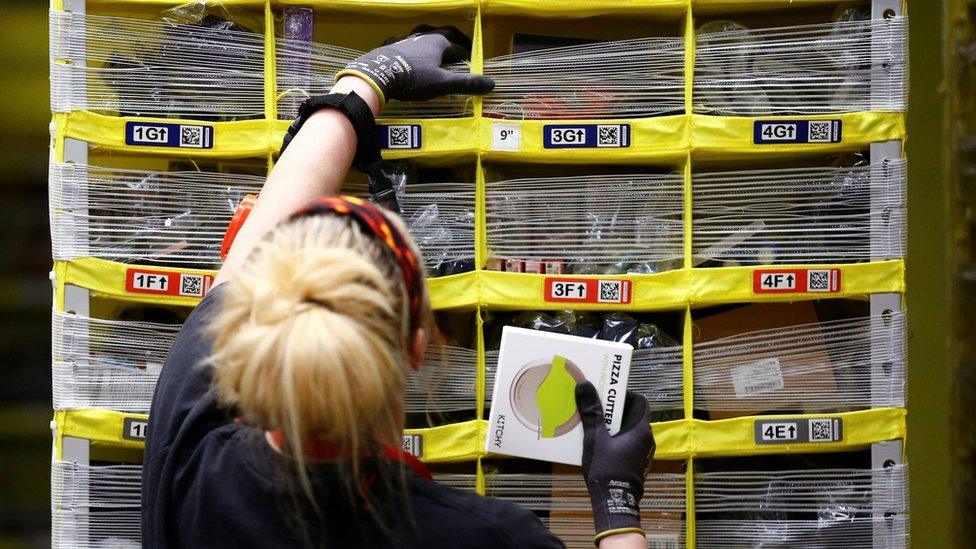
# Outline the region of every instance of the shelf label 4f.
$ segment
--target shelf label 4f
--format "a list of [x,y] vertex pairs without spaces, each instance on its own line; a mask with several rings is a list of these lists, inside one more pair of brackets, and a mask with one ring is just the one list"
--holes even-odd
[[843,421],[839,418],[828,418],[796,419],[785,418],[773,420],[755,420],[755,444],[780,444],[803,443],[839,442],[843,439]]
[[146,146],[180,148],[212,149],[214,141],[214,126],[140,122],[131,121],[125,123],[125,144],[132,146]]
[[814,293],[839,293],[841,289],[841,269],[788,269],[756,270],[753,274],[753,293],[758,294]]
[[126,270],[125,289],[127,293],[201,298],[208,292],[213,282],[213,276],[209,275],[152,270],[137,268],[130,268]]
[[543,127],[543,138],[544,148],[625,148],[630,146],[630,124],[548,124]]
[[604,280],[585,278],[563,278],[549,277],[545,279],[544,294],[544,301],[555,303],[589,303],[630,304],[632,299],[632,281],[625,279]]
[[762,120],[754,122],[754,144],[809,144],[840,143],[842,138],[842,120]]

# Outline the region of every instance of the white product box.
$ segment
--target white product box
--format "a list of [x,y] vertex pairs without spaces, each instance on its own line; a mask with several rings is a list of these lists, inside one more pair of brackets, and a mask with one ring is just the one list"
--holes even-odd
[[586,378],[595,386],[603,404],[607,427],[611,434],[617,433],[620,428],[633,347],[626,344],[511,327],[503,327],[499,359],[492,396],[486,450],[495,453],[575,465],[581,465],[583,432],[575,402],[575,387],[578,381]]

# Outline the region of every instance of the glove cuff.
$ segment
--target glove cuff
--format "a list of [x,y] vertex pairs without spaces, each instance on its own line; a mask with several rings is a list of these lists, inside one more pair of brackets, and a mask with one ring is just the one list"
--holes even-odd
[[640,508],[640,501],[643,494],[643,484],[620,480],[610,480],[599,482],[587,482],[593,509],[594,524],[597,541],[608,532],[641,531]]
[[375,78],[366,72],[355,68],[348,67],[341,70],[334,76],[334,82],[337,82],[342,76],[355,76],[365,81],[376,93],[380,101],[381,108],[385,106],[386,102],[386,95],[384,91],[376,81]]
[[609,536],[628,533],[636,533],[646,537],[646,534],[642,528],[638,527],[629,527],[625,528],[619,528],[606,530],[597,534],[594,538],[594,545],[598,546],[600,541],[604,538]]

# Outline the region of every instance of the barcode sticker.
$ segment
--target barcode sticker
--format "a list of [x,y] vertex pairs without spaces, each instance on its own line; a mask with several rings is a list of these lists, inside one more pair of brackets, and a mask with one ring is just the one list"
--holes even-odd
[[422,127],[418,124],[408,124],[404,125],[378,125],[380,147],[384,149],[420,149],[422,146]]
[[406,434],[403,438],[403,443],[402,450],[418,458],[423,458],[423,437],[419,434]]
[[780,364],[778,358],[769,358],[754,363],[738,366],[731,369],[731,376],[736,398],[743,398],[765,393],[781,390],[785,387]]

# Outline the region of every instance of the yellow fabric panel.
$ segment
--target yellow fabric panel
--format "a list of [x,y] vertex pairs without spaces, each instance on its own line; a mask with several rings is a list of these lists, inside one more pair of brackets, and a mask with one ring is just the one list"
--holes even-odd
[[275,41],[275,18],[269,1],[264,6],[265,27],[264,32],[264,89],[265,117],[269,120],[277,120],[277,65]]
[[171,272],[200,275],[213,275],[214,271],[184,268],[148,267],[118,263],[96,258],[81,258],[70,261],[56,261],[55,271],[58,277],[57,281],[59,285],[69,284],[85,288],[94,292],[122,300],[163,305],[195,306],[201,299],[189,297],[152,295],[127,292],[125,284],[126,272],[129,268],[137,267],[152,271]]
[[[782,154],[823,153],[864,148],[872,142],[903,139],[905,135],[905,117],[903,113],[863,112],[857,113],[807,116],[734,117],[697,114],[691,115],[691,146],[696,159],[729,159],[745,154]],[[830,144],[754,144],[753,123],[758,120],[841,120],[841,142]]]
[[409,429],[405,431],[405,435],[420,434],[423,438],[423,453],[422,460],[429,463],[444,462],[471,461],[484,454],[483,447],[487,425],[487,420],[475,420],[424,429]]
[[[188,3],[188,0],[86,0],[87,5],[97,5],[102,4],[114,6],[128,4],[137,4],[153,6],[161,6],[161,10],[168,6],[176,6]],[[266,0],[220,0],[220,4],[244,7],[253,7],[258,8],[262,7],[266,4]]]
[[651,14],[656,15],[679,14],[686,9],[688,3],[684,0],[581,0],[483,0],[482,12],[490,14],[513,15],[525,15],[566,18],[578,18],[609,14]]
[[148,416],[144,414],[130,414],[100,409],[57,410],[54,417],[55,427],[55,449],[57,458],[62,460],[62,440],[65,436],[88,440],[94,445],[98,444],[111,446],[123,449],[142,449],[145,441],[124,439],[122,436],[124,420],[128,418],[133,418],[141,420],[148,420]]
[[[467,156],[477,150],[477,120],[471,116],[466,118],[420,119],[377,119],[379,125],[416,124],[421,125],[421,147],[417,149],[383,149],[382,156],[388,159],[408,158]],[[272,128],[269,147],[276,152],[280,146],[284,135],[292,121],[285,120],[271,121]]]
[[[817,414],[743,417],[716,421],[690,420],[689,428],[693,431],[691,454],[700,457],[742,456],[768,454],[833,452],[863,448],[873,443],[904,438],[906,433],[905,410],[900,408],[879,408],[875,409],[833,414]],[[815,418],[839,418],[843,421],[841,441],[791,444],[756,444],[754,426],[756,419],[782,419],[801,420]]]
[[[57,130],[65,136],[89,142],[93,144],[153,154],[190,154],[203,157],[225,157],[260,156],[272,152],[271,143],[269,139],[269,124],[264,120],[253,120],[229,122],[206,122],[148,117],[130,118],[107,116],[85,111],[75,111],[63,116],[55,116],[55,122],[63,122],[65,128]],[[213,149],[180,148],[145,146],[128,146],[125,142],[125,125],[126,121],[149,122],[176,124],[205,125],[213,127]],[[281,143],[280,136],[273,150],[277,150]]]
[[560,309],[599,310],[674,309],[682,307],[685,303],[687,270],[675,270],[647,275],[621,276],[617,275],[597,276],[547,275],[551,277],[579,279],[584,278],[606,280],[626,279],[632,281],[633,300],[630,305],[587,303],[551,303],[545,301],[545,283],[546,275],[489,271],[481,271],[481,303],[485,306],[504,309]]
[[478,303],[479,295],[478,274],[473,271],[455,275],[432,278],[427,278],[428,290],[430,294],[431,302],[434,309],[472,308]]
[[[480,132],[481,136],[480,147],[485,157],[494,160],[509,160],[523,162],[561,163],[568,164],[599,162],[645,164],[679,163],[683,161],[687,148],[688,117],[684,115],[667,116],[638,119],[585,120],[509,120],[482,118]],[[580,124],[630,124],[630,147],[574,148],[548,149],[544,148],[543,134],[545,125],[575,125]],[[492,149],[492,138],[495,124],[506,126],[514,125],[520,127],[520,152],[496,151]]]
[[[130,268],[140,268],[153,271],[175,272],[193,274],[215,275],[217,271],[200,269],[158,267],[118,263],[97,258],[80,258],[69,261],[56,261],[54,271],[55,280],[63,298],[63,284],[69,284],[85,288],[97,293],[127,301],[165,305],[194,306],[199,302],[199,298],[172,296],[164,296],[127,292],[125,285],[126,271]],[[478,300],[478,280],[475,271],[451,276],[427,279],[432,303],[435,309],[468,308],[475,306]],[[57,301],[56,305],[61,308],[62,303]]]
[[[903,293],[905,289],[903,260],[891,260],[879,262],[825,266],[779,265],[764,267],[736,267],[693,270],[689,299],[693,305],[707,305],[746,302],[788,302],[809,299],[852,297],[858,297],[873,293]],[[757,271],[790,269],[795,268],[836,268],[840,270],[840,293],[821,293],[755,294],[753,290],[753,273]]]

